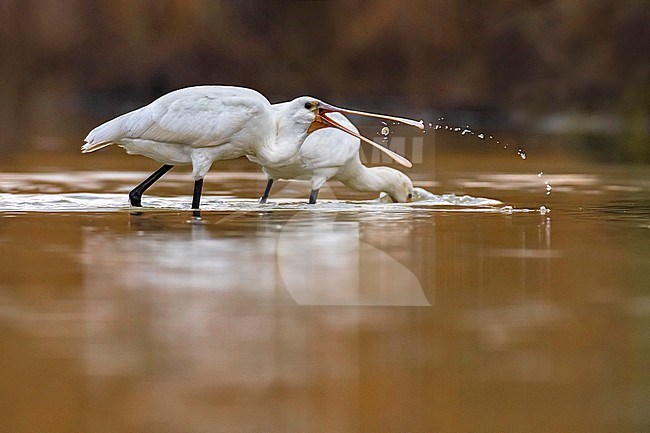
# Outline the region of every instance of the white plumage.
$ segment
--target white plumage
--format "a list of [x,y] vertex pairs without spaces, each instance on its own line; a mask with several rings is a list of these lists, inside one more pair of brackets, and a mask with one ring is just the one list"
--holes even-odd
[[[336,128],[324,128],[311,133],[305,140],[298,153],[288,160],[281,166],[270,167],[262,165],[268,180],[268,185],[260,202],[265,202],[273,182],[280,179],[309,179],[311,184],[310,202],[314,203],[317,199],[318,191],[326,181],[332,179],[341,181],[345,185],[358,191],[377,192],[386,192],[396,202],[407,202],[412,198],[413,190],[413,184],[407,176],[398,170],[388,167],[378,167],[368,168],[361,163],[359,155],[360,139]],[[346,128],[358,134],[358,129],[341,113],[332,113],[329,117]],[[273,105],[275,109],[281,117],[281,112],[287,108],[287,103]],[[251,160],[261,164],[254,156],[247,156]]]
[[[200,86],[182,89],[166,94],[148,105],[120,116],[93,129],[86,137],[82,152],[92,152],[114,143],[125,149],[127,153],[145,156],[164,164],[177,165],[193,164],[193,176],[195,180],[203,178],[214,160],[236,158],[249,153],[256,153],[257,148],[265,148],[271,142],[278,141],[278,145],[286,145],[288,154],[296,153],[301,139],[287,140],[276,136],[275,119],[267,99],[256,91],[244,88],[220,86]],[[304,137],[313,118],[306,117],[304,125]]]
[[142,194],[155,182],[174,166],[192,164],[195,183],[192,206],[196,211],[199,207],[203,180],[214,161],[231,159],[246,155],[265,167],[271,169],[284,166],[296,155],[308,134],[320,128],[337,128],[379,147],[405,165],[411,165],[406,159],[366,139],[338,124],[329,117],[327,113],[344,112],[382,118],[402,122],[423,128],[421,122],[381,115],[354,111],[335,107],[311,97],[304,96],[282,104],[282,110],[275,109],[263,95],[252,89],[228,86],[195,86],[174,91],[157,99],[148,105],[120,116],[97,127],[89,133],[82,148],[83,153],[93,152],[114,143],[125,149],[128,154],[143,155],[159,162],[164,165],[129,193],[129,198],[132,206],[140,206]]

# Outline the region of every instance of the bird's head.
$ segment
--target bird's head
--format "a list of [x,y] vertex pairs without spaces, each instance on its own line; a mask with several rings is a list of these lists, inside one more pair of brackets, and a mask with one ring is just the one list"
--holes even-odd
[[388,155],[402,165],[410,168],[412,165],[410,161],[402,156],[342,125],[326,114],[335,112],[376,118],[402,123],[419,128],[423,130],[424,126],[422,122],[414,120],[379,114],[365,112],[336,107],[312,97],[304,96],[295,99],[282,108],[288,111],[294,122],[307,125],[307,134],[322,128],[331,127],[341,130],[377,148]]
[[411,202],[414,192],[414,188],[410,178],[400,171],[389,167],[375,167],[370,170],[373,170],[375,174],[381,177],[383,185],[382,192],[385,192],[391,199],[395,203],[404,203]]

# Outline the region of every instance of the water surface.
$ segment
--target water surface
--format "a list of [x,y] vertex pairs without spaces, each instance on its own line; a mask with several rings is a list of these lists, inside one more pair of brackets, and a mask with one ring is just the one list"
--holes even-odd
[[[149,173],[139,170],[89,170],[79,167],[14,167],[0,174],[0,401],[0,430],[15,432],[184,432],[191,431],[430,432],[628,432],[649,430],[650,382],[648,372],[650,301],[650,171],[644,168],[588,167],[576,164],[539,177],[537,171],[454,171],[414,174],[417,186],[440,195],[411,205],[387,204],[370,195],[353,193],[334,183],[323,189],[318,206],[304,205],[309,189],[299,182],[279,184],[267,206],[255,202],[265,179],[254,171],[214,171],[208,175],[201,219],[192,218],[189,207],[192,184],[187,172],[170,173],[143,198],[144,209],[130,208],[126,193]],[[545,181],[553,187],[547,196]]]

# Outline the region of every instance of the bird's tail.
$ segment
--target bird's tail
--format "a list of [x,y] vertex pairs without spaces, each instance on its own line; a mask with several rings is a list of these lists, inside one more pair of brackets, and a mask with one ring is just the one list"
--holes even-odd
[[88,153],[96,151],[108,146],[112,144],[111,142],[95,143],[90,143],[86,142],[81,148],[82,153]]

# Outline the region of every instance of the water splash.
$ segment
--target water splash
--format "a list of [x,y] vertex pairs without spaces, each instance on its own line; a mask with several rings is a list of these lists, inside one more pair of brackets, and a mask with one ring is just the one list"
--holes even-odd
[[[473,131],[469,125],[464,126],[466,127],[455,126],[447,124],[437,123],[434,125],[431,123],[429,123],[429,127],[435,130],[441,130],[443,129],[448,131],[459,132],[462,136],[468,135],[472,135],[477,137],[482,140],[486,139],[493,140],[498,144],[502,143],[498,140],[494,140],[494,135],[488,134],[484,132],[477,132]],[[527,159],[527,154],[523,147],[518,147],[517,154],[521,159]],[[504,149],[508,149],[509,145],[507,142],[503,146]],[[445,118],[443,117],[438,118],[438,122],[442,122]]]
[[[376,132],[381,138],[381,140],[382,144],[387,145],[389,140],[389,136],[391,132],[388,122],[384,121],[382,121],[382,126],[380,130]],[[394,121],[393,124],[395,124]]]
[[[207,196],[203,198],[202,211],[209,212],[301,211],[306,210],[317,212],[376,212],[435,211],[433,210],[460,211],[501,212],[502,201],[491,198],[449,194],[436,195],[422,188],[414,188],[413,199],[410,203],[393,203],[388,195],[382,192],[377,199],[357,201],[347,200],[320,200],[316,205],[310,205],[303,199],[278,198],[272,199],[267,204],[259,204],[257,199],[250,199],[227,196]],[[191,196],[162,197],[149,195],[143,208],[132,208],[124,194],[98,193],[21,194],[4,194],[0,195],[0,212],[9,215],[15,213],[34,212],[169,212],[190,211]],[[518,212],[531,212],[531,209],[517,209]]]
[[[446,124],[437,123],[433,125],[429,122],[429,127],[435,130],[442,130],[442,129],[455,132],[459,132],[462,136],[469,135],[473,135],[477,137],[482,140],[488,139],[490,140],[494,140],[494,136],[483,132],[477,132],[473,131],[469,125],[463,127]],[[526,151],[523,146],[519,146],[517,151],[517,155],[523,160],[527,159],[527,155]],[[506,149],[509,147],[509,143],[505,143],[502,148]],[[442,122],[445,118],[443,117],[438,118],[438,122]],[[500,140],[495,140],[496,144],[501,144]]]
[[[487,134],[483,132],[474,132],[468,124],[464,127],[455,126],[441,123],[445,118],[440,116],[436,124],[429,122],[428,127],[437,130],[442,130],[442,129],[461,133],[461,135],[474,135],[482,140],[486,139],[493,140],[495,136]],[[498,139],[495,143],[499,144]]]
[[[442,129],[455,132],[460,132],[462,136],[469,135],[474,135],[483,141],[486,137],[490,140],[494,140],[494,135],[488,135],[483,132],[476,133],[472,131],[469,125],[467,125],[463,128],[458,126],[451,126],[447,124],[436,123],[433,129],[438,130]],[[519,146],[517,149],[517,154],[522,160],[526,160],[528,156],[524,146]],[[551,195],[552,187],[549,182],[549,181],[545,181],[545,195]],[[545,172],[541,171],[536,175],[541,179]],[[509,145],[508,143],[504,143],[502,148],[508,149]],[[437,122],[442,122],[445,117],[439,117]],[[500,140],[495,140],[496,144],[501,145]],[[431,123],[428,124],[431,128]]]
[[[416,205],[420,206],[424,205],[433,206],[450,206],[473,207],[492,207],[502,205],[501,201],[491,198],[475,197],[467,195],[458,196],[454,194],[446,194],[438,195],[424,189],[416,187],[414,188],[412,201],[407,205]],[[392,203],[392,199],[385,193],[381,193],[377,201],[384,203]]]

